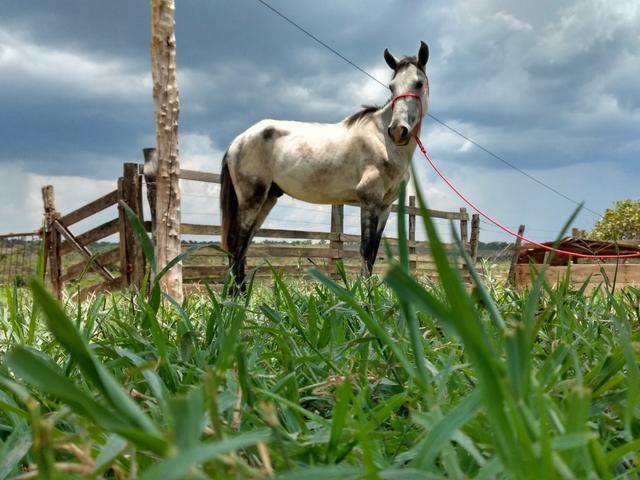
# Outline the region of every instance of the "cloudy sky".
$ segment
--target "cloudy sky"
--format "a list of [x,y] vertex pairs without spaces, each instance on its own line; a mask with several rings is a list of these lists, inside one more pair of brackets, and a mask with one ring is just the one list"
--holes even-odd
[[[496,154],[592,210],[602,212],[617,199],[639,196],[640,110],[640,0],[539,0],[535,2],[496,0],[397,1],[383,0],[319,1],[271,0],[268,2],[385,83],[391,75],[381,56],[385,46],[397,55],[416,53],[421,39],[429,44],[430,113]],[[142,161],[141,149],[154,143],[149,51],[149,1],[47,0],[4,0],[0,22],[0,233],[36,229],[41,219],[40,187],[50,182],[56,188],[59,210],[66,211],[113,189],[125,161]],[[385,103],[388,91],[294,28],[255,0],[185,0],[177,2],[178,69],[181,100],[181,159],[184,167],[219,172],[221,154],[234,136],[263,117],[336,123],[365,103]],[[421,135],[434,160],[461,190],[509,227],[526,224],[531,238],[550,240],[576,206],[525,177],[428,118]],[[219,219],[214,186],[184,184],[183,217],[186,222],[213,223]],[[327,210],[284,199],[268,221],[270,226],[296,224],[301,229],[323,228],[328,218]],[[415,155],[420,183],[432,208],[456,210],[463,205]],[[483,241],[508,239],[493,226],[483,223]],[[575,224],[590,230],[597,217],[585,210]],[[357,230],[357,213],[348,211],[349,229]]]

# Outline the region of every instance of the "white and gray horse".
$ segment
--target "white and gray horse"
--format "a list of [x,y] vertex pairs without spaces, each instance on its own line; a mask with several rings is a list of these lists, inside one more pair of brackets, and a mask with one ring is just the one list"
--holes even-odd
[[409,178],[409,167],[416,145],[414,136],[419,133],[422,117],[427,113],[429,88],[425,69],[429,54],[428,46],[422,41],[417,57],[408,56],[397,59],[385,48],[384,59],[393,72],[389,87],[391,91],[391,99],[383,107],[367,107],[336,124],[326,124],[270,120],[260,121],[235,138],[224,155],[221,174],[222,242],[230,257],[230,264],[237,286],[244,283],[246,253],[253,236],[283,193],[307,202],[322,204],[360,203],[361,207],[361,253],[363,260],[363,276],[371,275],[382,235],[392,204],[397,197],[401,182]]

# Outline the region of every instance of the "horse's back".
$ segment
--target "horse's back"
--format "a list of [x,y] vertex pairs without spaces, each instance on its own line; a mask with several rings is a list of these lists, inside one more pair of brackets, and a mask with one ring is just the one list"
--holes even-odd
[[359,136],[357,130],[347,128],[344,124],[329,124],[271,120],[263,120],[252,126],[234,140],[230,149],[231,154],[230,168],[236,171],[236,177],[262,177],[265,182],[277,184],[279,188],[289,195],[302,200],[315,203],[336,203],[357,201],[355,189],[362,173],[362,145],[365,140]]

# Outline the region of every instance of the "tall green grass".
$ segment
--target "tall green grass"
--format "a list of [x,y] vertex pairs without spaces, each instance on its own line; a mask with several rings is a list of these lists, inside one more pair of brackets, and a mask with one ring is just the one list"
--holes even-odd
[[98,296],[86,303],[57,303],[38,282],[32,282],[29,293],[7,287],[0,303],[0,478],[263,478],[310,479],[377,478],[631,478],[638,475],[640,443],[639,290],[631,288],[611,296],[604,287],[589,295],[572,288],[567,280],[553,288],[541,281],[522,294],[500,285],[476,283],[471,291],[451,264],[427,215],[424,220],[440,275],[439,286],[424,286],[409,274],[407,241],[401,224],[399,260],[384,278],[335,280],[313,270],[314,282],[290,282],[276,274],[272,286],[253,286],[245,298],[212,292],[188,297],[181,305],[162,295],[156,280],[148,297],[134,292]]

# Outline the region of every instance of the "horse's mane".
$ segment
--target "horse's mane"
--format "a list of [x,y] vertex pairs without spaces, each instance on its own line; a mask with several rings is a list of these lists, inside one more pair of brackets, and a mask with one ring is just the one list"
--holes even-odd
[[377,112],[381,107],[377,106],[373,106],[363,105],[363,109],[355,113],[346,118],[343,122],[348,128],[350,128],[359,122],[373,115],[373,113]]
[[[343,122],[349,129],[359,122],[372,116],[372,115],[383,107],[367,105],[363,105],[363,109],[346,118]],[[415,56],[406,56],[397,61],[396,67],[392,78],[401,70],[411,65],[415,66],[419,70],[425,73],[425,69]]]

